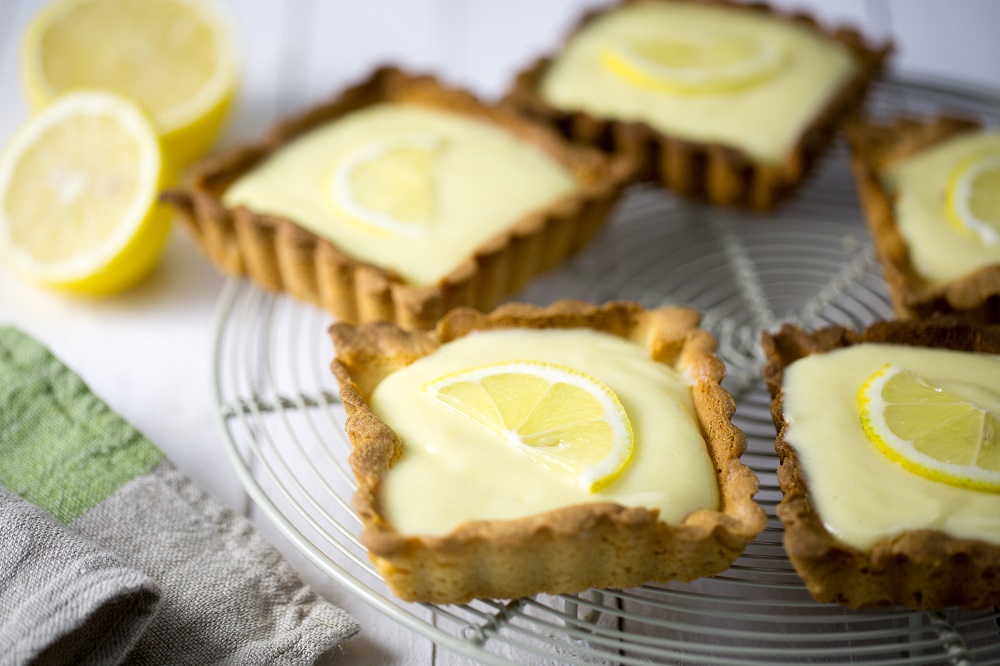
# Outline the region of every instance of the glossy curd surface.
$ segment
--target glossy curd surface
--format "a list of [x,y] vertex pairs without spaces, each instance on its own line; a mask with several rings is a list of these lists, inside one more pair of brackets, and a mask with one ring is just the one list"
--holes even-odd
[[955,537],[972,538],[1000,544],[1000,493],[976,491],[926,479],[890,460],[870,441],[861,424],[858,390],[871,375],[888,363],[915,372],[933,384],[954,392],[982,407],[1000,411],[1000,356],[895,345],[866,343],[799,359],[785,369],[783,382],[784,414],[788,424],[785,439],[795,450],[804,471],[811,502],[829,531],[843,541],[864,550],[881,540],[914,529],[936,529]]
[[[384,479],[382,498],[385,514],[396,529],[403,534],[444,535],[468,520],[512,520],[579,503],[610,502],[659,510],[661,520],[677,524],[696,509],[718,509],[719,499],[716,477],[695,417],[688,378],[670,367],[650,360],[645,350],[616,336],[587,330],[508,330],[473,333],[444,346],[389,376],[376,387],[369,402],[374,412],[399,435],[405,449]],[[579,370],[605,383],[618,396],[631,422],[637,442],[633,458],[620,477],[603,491],[588,493],[575,480],[537,465],[494,433],[431,397],[422,387],[431,380],[472,367],[509,360],[538,360]]]

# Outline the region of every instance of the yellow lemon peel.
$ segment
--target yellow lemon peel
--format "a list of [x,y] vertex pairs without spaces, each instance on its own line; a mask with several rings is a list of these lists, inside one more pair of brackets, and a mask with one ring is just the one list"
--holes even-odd
[[887,364],[868,378],[859,391],[862,426],[870,439],[887,457],[920,476],[956,486],[990,492],[1000,492],[1000,413],[990,408],[979,405],[954,392],[934,385],[911,371]]
[[631,459],[635,448],[635,438],[628,416],[614,392],[597,379],[573,369],[540,361],[522,360],[485,365],[444,376],[426,384],[423,388],[439,401],[483,426],[532,460],[558,474],[569,475],[590,492],[596,492],[610,485],[623,471]]

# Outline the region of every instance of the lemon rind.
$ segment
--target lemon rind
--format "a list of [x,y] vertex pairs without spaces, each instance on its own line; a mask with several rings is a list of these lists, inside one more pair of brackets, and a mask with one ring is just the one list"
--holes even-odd
[[857,119],[845,129],[851,152],[852,171],[865,218],[888,289],[894,312],[899,319],[921,319],[941,314],[959,317],[971,322],[996,322],[1000,316],[996,303],[1000,290],[1000,263],[981,267],[959,278],[940,284],[931,282],[921,275],[912,261],[906,240],[900,231],[894,204],[896,196],[883,181],[883,176],[893,165],[950,140],[981,129],[980,122],[949,114],[929,117],[899,116],[888,121]]
[[876,400],[873,396],[880,396],[884,387],[892,378],[905,370],[887,363],[870,377],[859,390],[862,426],[871,441],[885,456],[912,472],[931,480],[955,486],[990,492],[1000,493],[1000,472],[992,472],[971,464],[961,465],[938,460],[916,449],[912,443],[900,437],[891,430],[879,411],[870,409]]
[[[611,427],[615,442],[627,442],[622,455],[617,453],[620,447],[613,445],[610,454],[598,463],[581,471],[578,477],[579,484],[589,492],[594,493],[610,486],[622,473],[632,459],[635,445],[635,436],[626,411],[615,393],[602,381],[575,369],[541,361],[524,360],[493,363],[448,374],[425,384],[423,389],[436,398],[443,387],[461,381],[477,382],[498,372],[538,374],[538,369],[543,369],[539,376],[551,379],[552,383],[563,382],[581,389],[597,399],[602,407],[604,419]],[[508,431],[503,434],[504,438],[518,449],[531,457],[536,455],[529,446],[522,443],[516,433]]]
[[[350,462],[359,486],[352,500],[364,526],[361,538],[377,568],[396,596],[406,600],[456,604],[475,598],[515,598],[543,592],[554,594],[578,592],[593,587],[627,588],[650,581],[687,580],[725,570],[764,527],[767,514],[751,499],[757,488],[756,475],[738,459],[747,446],[744,434],[731,423],[736,404],[720,385],[725,371],[710,334],[698,327],[698,315],[688,308],[664,307],[648,311],[633,303],[612,303],[598,306],[565,300],[545,307],[509,303],[488,314],[461,308],[444,317],[433,333],[406,332],[393,325],[372,323],[356,326],[337,322],[331,329],[337,353],[332,366],[348,416],[346,428],[354,447]],[[405,536],[394,529],[381,512],[379,490],[382,479],[402,453],[406,444],[367,406],[366,397],[384,377],[444,344],[479,331],[500,328],[585,328],[628,339],[648,351],[652,359],[698,378],[691,389],[695,412],[716,470],[722,504],[719,510],[697,510],[675,525],[659,519],[658,512],[604,501],[579,504],[516,520],[468,521],[444,536]]]
[[977,218],[969,206],[969,201],[972,187],[971,182],[977,173],[988,168],[1000,168],[1000,153],[991,153],[986,156],[974,160],[969,164],[958,167],[951,180],[947,196],[947,207],[949,219],[960,229],[979,237],[983,243],[990,245],[1000,244],[1000,230],[992,225]]
[[[162,197],[176,208],[200,248],[225,273],[248,278],[267,289],[287,292],[293,297],[316,305],[349,322],[392,321],[407,329],[429,329],[445,313],[458,305],[491,309],[506,295],[516,292],[540,274],[557,266],[588,244],[605,224],[609,211],[635,174],[632,161],[574,144],[502,106],[486,104],[469,93],[445,86],[433,77],[413,75],[392,67],[380,69],[327,103],[282,121],[257,143],[231,149],[195,165],[187,185],[167,191]],[[356,259],[330,241],[318,237],[290,219],[261,214],[240,206],[231,209],[221,202],[226,185],[305,132],[366,106],[381,103],[416,104],[492,123],[551,155],[572,172],[580,185],[567,196],[511,222],[506,230],[468,255],[455,269],[434,284],[419,286],[408,283],[393,271]]]
[[[209,82],[191,100],[161,115],[158,119],[157,125],[163,135],[168,135],[184,128],[198,118],[210,114],[223,98],[231,96],[236,87],[241,58],[237,45],[235,23],[230,10],[215,0],[172,0],[186,5],[209,25],[217,39],[216,60],[219,65]],[[48,23],[71,7],[86,2],[99,2],[104,0],[59,0],[46,7],[35,16],[25,34],[20,54],[20,67],[22,82],[30,102],[34,109],[42,108],[67,91],[57,91],[47,80],[40,66],[40,59],[37,55],[39,45]]]
[[80,113],[95,115],[112,115],[137,143],[141,157],[139,182],[141,186],[127,211],[110,236],[92,251],[72,261],[59,264],[40,264],[27,253],[13,246],[4,212],[0,209],[0,247],[15,271],[33,280],[54,286],[81,286],[87,291],[86,282],[103,271],[127,248],[155,212],[157,195],[162,182],[163,164],[159,140],[148,116],[137,106],[125,98],[106,91],[77,91],[61,97],[39,114],[33,117],[16,131],[0,158],[0,190],[5,190],[18,160],[41,134],[67,118]]
[[426,236],[428,229],[427,225],[402,222],[385,213],[368,209],[356,201],[349,180],[350,174],[362,164],[383,154],[392,146],[400,144],[432,149],[441,145],[442,138],[432,133],[419,131],[391,135],[359,146],[349,153],[340,161],[330,177],[332,195],[331,200],[348,214],[347,220],[364,227],[372,227],[380,231],[410,237]]
[[697,68],[671,68],[647,61],[626,43],[604,48],[598,56],[601,64],[619,76],[651,89],[689,95],[710,94],[738,90],[749,87],[774,75],[780,68],[785,59],[785,52],[779,43],[765,42],[759,54],[752,60],[714,70],[714,74],[706,79],[704,75],[699,77]]
[[[866,550],[842,541],[823,519],[811,497],[809,473],[786,438],[787,417],[784,412],[783,375],[787,367],[799,359],[863,343],[887,343],[985,353],[1000,354],[1000,333],[984,326],[943,319],[931,321],[880,321],[859,332],[836,325],[809,332],[787,323],[776,333],[764,333],[762,343],[767,361],[763,375],[772,398],[771,411],[777,432],[775,447],[779,457],[778,480],[783,496],[776,510],[784,528],[784,548],[813,598],[822,603],[837,603],[852,608],[899,606],[922,610],[957,606],[969,609],[992,607],[1000,602],[1000,546],[979,539],[956,537],[934,528],[908,530],[882,539]],[[836,447],[837,434],[832,432],[828,446]]]
[[[715,0],[709,4],[727,11],[749,11],[791,23],[847,48],[857,60],[858,70],[832,95],[825,106],[806,127],[780,164],[763,163],[731,145],[690,140],[661,132],[642,122],[602,119],[583,111],[558,109],[541,95],[541,83],[559,53],[542,56],[518,73],[505,100],[527,116],[542,120],[575,141],[613,150],[636,162],[641,179],[658,183],[683,197],[706,200],[714,205],[770,212],[797,190],[828,147],[838,126],[862,106],[870,86],[878,76],[891,50],[891,44],[868,44],[862,34],[846,27],[828,29],[811,17],[800,14],[793,16],[763,2],[751,7],[729,0]],[[566,41],[616,7],[658,0],[625,0],[609,8],[599,8],[584,14],[567,35]]]

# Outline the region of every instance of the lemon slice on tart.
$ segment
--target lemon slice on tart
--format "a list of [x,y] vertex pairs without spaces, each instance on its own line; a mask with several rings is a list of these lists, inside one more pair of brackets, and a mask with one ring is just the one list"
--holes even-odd
[[444,376],[423,386],[434,398],[488,429],[535,462],[560,474],[570,476],[588,491],[595,492],[607,487],[623,472],[633,455],[635,440],[630,421],[616,394],[598,379],[573,369],[549,363],[528,360],[504,362],[477,367]]
[[888,457],[915,474],[956,486],[1000,493],[1000,404],[979,393],[968,396],[935,385],[915,373],[888,363],[868,378],[859,391],[862,424],[870,440]]
[[39,109],[67,91],[79,89],[107,89],[134,100],[154,119],[166,152],[176,166],[182,166],[206,151],[216,136],[236,89],[237,72],[235,50],[228,22],[211,1],[199,0],[60,0],[40,12],[29,27],[22,42],[20,56],[22,82],[31,105]]
[[417,132],[389,136],[359,146],[338,162],[331,179],[331,192],[334,203],[347,214],[349,220],[373,231],[406,236],[420,236],[425,234],[433,220],[437,207],[436,166],[445,146],[445,139],[432,133]]
[[785,52],[779,41],[746,35],[710,33],[666,35],[661,34],[614,41],[599,52],[599,59],[603,66],[626,81],[641,87],[671,93],[692,95],[727,92],[753,86],[771,77],[781,69],[785,60]]
[[160,146],[156,130],[142,111],[130,101],[106,92],[76,92],[63,97],[33,117],[17,130],[0,157],[0,257],[17,273],[35,282],[72,291],[101,294],[114,292],[133,284],[155,265],[170,227],[170,211],[156,200],[163,178]]
[[975,155],[961,163],[952,173],[947,187],[946,204],[949,220],[958,228],[977,237],[984,243],[993,245],[1000,244],[1000,151],[989,151]]

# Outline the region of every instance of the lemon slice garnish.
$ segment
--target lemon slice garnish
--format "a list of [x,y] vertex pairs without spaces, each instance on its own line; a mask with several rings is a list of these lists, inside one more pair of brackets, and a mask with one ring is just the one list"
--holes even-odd
[[41,11],[29,26],[21,45],[21,77],[27,96],[34,107],[41,108],[65,92],[78,89],[107,89],[134,100],[152,117],[163,139],[164,150],[175,165],[182,166],[206,151],[214,140],[236,89],[237,73],[235,50],[228,22],[211,2],[193,0],[61,0]]
[[537,361],[510,361],[478,367],[447,375],[423,386],[436,399],[488,429],[535,462],[559,474],[572,476],[588,492],[595,492],[608,486],[620,475],[632,457],[635,445],[634,435],[626,412],[614,392],[600,381],[574,369]]
[[980,405],[960,395],[932,384],[913,372],[888,364],[868,378],[859,391],[862,424],[870,440],[888,457],[915,474],[955,486],[1000,493],[1000,412]]
[[16,131],[0,159],[0,255],[13,270],[32,281],[69,290],[99,294],[117,291],[137,281],[153,267],[160,253],[170,225],[170,212],[156,200],[162,180],[160,144],[154,127],[141,110],[129,100],[104,92],[77,92],[65,96],[36,115]]
[[949,220],[958,228],[979,238],[984,244],[1000,244],[1000,152],[993,151],[976,155],[960,164],[952,173],[947,187],[947,210]]
[[424,236],[433,221],[436,209],[436,166],[445,147],[444,138],[424,131],[384,137],[357,147],[340,161],[335,168],[332,177],[332,194],[334,202],[347,213],[351,220],[372,230],[407,236]]
[[657,35],[618,41],[607,46],[599,52],[599,59],[604,67],[634,85],[659,91],[681,94],[701,94],[727,92],[756,85],[777,73],[785,62],[785,50],[778,42],[731,34],[700,34],[696,35]]

